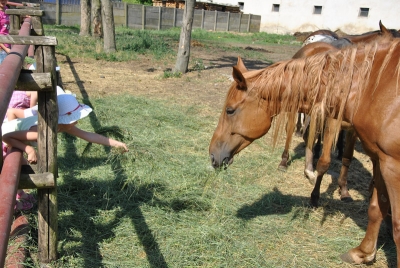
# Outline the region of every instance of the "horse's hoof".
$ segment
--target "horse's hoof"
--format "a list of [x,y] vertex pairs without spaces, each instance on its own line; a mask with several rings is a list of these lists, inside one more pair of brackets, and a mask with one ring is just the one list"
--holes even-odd
[[296,131],[295,134],[296,137],[302,137],[302,132],[300,131]]
[[304,173],[306,177],[312,185],[315,185],[316,180],[316,176],[315,176],[314,172],[313,172],[309,170],[304,170]]
[[278,170],[285,172],[287,171],[287,166],[279,165],[278,168]]
[[311,200],[310,199],[310,204],[309,202],[310,208],[315,209],[319,208],[318,207],[318,202]]
[[343,254],[340,257],[342,261],[347,263],[354,264],[355,262],[352,258],[350,254],[347,252]]
[[367,255],[359,250],[358,248],[355,248],[341,255],[340,257],[342,260],[343,261],[352,264],[367,264],[371,263],[375,260],[376,252],[375,250],[372,254]]
[[348,196],[346,197],[341,197],[341,201],[346,202],[344,203],[348,203],[353,202],[353,201],[352,197]]

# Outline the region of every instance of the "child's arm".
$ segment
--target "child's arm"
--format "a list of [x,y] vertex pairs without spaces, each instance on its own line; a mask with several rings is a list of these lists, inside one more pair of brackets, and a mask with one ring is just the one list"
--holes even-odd
[[4,50],[7,54],[9,54],[11,50],[8,48],[2,43],[0,43],[0,48]]
[[38,96],[37,91],[33,91],[31,92],[27,92],[27,95],[30,96],[30,108],[35,107],[33,106],[37,105],[38,101]]
[[115,140],[96,133],[88,132],[80,129],[75,126],[73,126],[63,131],[69,134],[85,140],[89,142],[100,144],[108,146],[119,147],[123,148],[125,152],[129,151],[126,144]]
[[2,139],[7,145],[12,147],[17,148],[23,151],[28,154],[28,159],[27,159],[29,163],[33,164],[37,162],[37,157],[35,149],[31,146],[24,143],[23,141],[36,141],[38,135],[37,131],[14,131],[16,132],[11,132],[4,135],[3,135]]

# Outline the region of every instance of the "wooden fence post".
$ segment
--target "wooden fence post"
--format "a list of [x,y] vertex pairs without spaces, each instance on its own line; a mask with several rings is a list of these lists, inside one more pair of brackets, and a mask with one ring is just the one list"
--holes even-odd
[[160,5],[159,9],[159,13],[158,16],[159,14],[158,19],[158,30],[161,30],[161,26],[162,14],[162,8]]
[[215,10],[214,23],[214,31],[216,31],[217,27],[217,20],[218,12],[219,11]]
[[144,5],[142,7],[142,30],[146,29],[145,28],[146,14],[145,15],[146,9]]
[[243,13],[239,13],[239,23],[238,32],[240,33],[241,24],[242,14]]
[[[44,72],[51,73],[52,85],[53,91],[41,91],[38,92],[38,149],[39,154],[38,161],[38,169],[39,173],[50,172],[54,174],[54,178],[58,178],[57,163],[57,135],[58,113],[57,98],[56,93],[57,77],[55,69],[56,62],[55,55],[55,46],[38,46],[35,52],[36,68],[36,72]],[[50,189],[38,189],[38,253],[40,262],[44,263],[48,263],[57,259],[57,234],[58,230],[57,205],[57,188],[55,179],[55,187]]]
[[177,10],[178,9],[174,8],[173,19],[173,27],[176,27],[176,20],[177,14]]
[[228,13],[227,16],[227,24],[226,31],[229,31],[230,17],[230,12],[226,12]]
[[251,14],[249,14],[247,28],[247,32],[250,32],[250,26],[251,18]]
[[125,22],[125,27],[128,27],[128,6],[126,2],[124,4],[124,8]]
[[205,12],[203,8],[202,13],[201,28],[202,29],[204,29],[204,22]]
[[56,0],[56,25],[60,25],[61,16],[60,7],[60,0]]

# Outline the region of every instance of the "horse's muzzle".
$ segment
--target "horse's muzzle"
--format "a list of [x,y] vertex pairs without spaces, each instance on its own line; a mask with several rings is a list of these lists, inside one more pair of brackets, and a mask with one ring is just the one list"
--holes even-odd
[[213,154],[210,154],[211,163],[214,169],[215,169],[219,168],[224,167],[225,170],[229,165],[233,163],[233,157],[229,157],[227,156],[221,159],[220,157],[219,161]]

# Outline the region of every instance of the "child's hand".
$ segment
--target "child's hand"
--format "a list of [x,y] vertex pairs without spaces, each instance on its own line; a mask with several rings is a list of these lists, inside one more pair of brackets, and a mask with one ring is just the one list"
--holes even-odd
[[129,150],[126,144],[118,141],[114,141],[116,142],[112,145],[115,147],[121,148],[125,151],[122,152],[128,152]]
[[37,157],[36,152],[34,148],[29,146],[26,150],[26,152],[28,156],[27,161],[31,164],[36,164],[37,162]]

